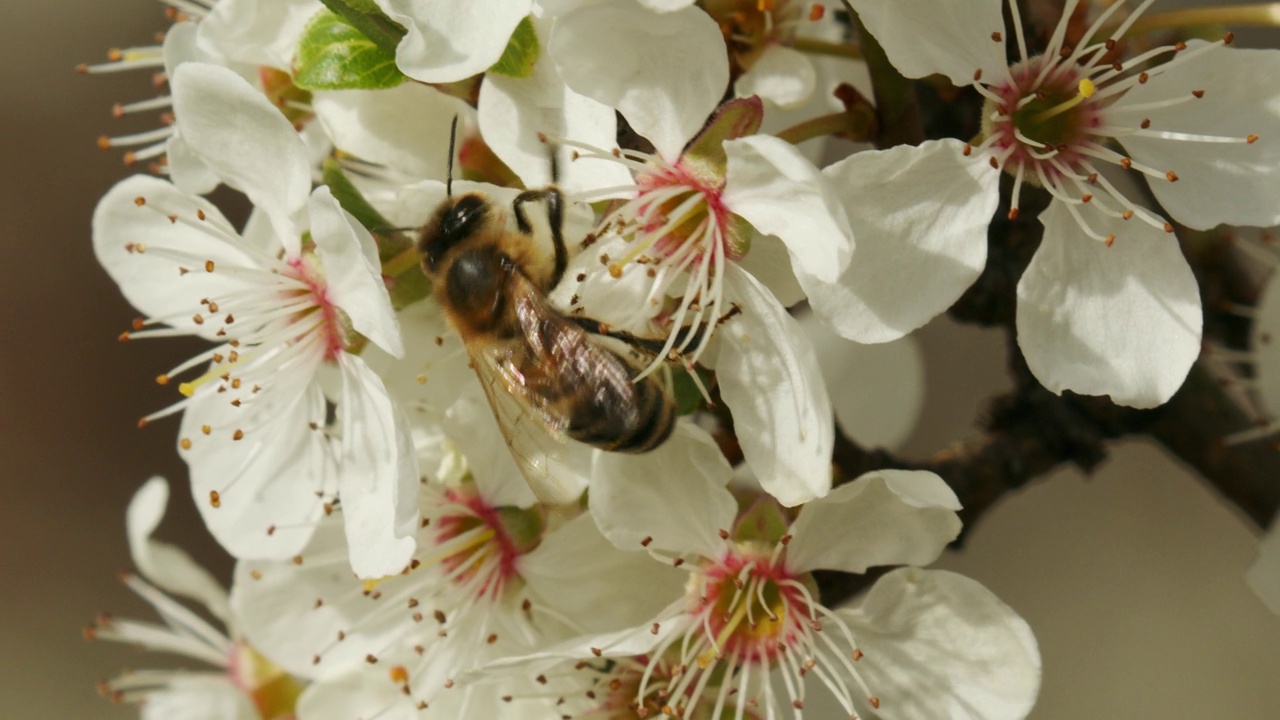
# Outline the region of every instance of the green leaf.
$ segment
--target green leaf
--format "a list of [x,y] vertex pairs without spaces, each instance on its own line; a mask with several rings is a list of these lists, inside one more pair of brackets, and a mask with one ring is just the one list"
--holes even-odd
[[308,90],[361,89],[382,89],[397,86],[407,78],[396,66],[394,52],[381,47],[342,17],[328,10],[321,10],[310,21],[302,33],[295,56],[293,72],[295,85]]
[[540,45],[531,18],[526,16],[516,27],[501,57],[488,71],[515,78],[528,78],[533,72],[534,66],[540,54]]
[[321,0],[329,10],[342,17],[350,24],[384,50],[394,54],[399,42],[408,33],[404,27],[384,14],[373,0]]

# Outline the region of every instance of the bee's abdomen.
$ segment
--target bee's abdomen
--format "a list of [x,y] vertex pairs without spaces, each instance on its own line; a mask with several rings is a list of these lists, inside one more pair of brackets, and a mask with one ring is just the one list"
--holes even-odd
[[596,397],[595,402],[579,404],[566,433],[573,438],[611,452],[644,453],[657,448],[670,437],[676,422],[676,406],[655,378],[646,378],[634,383],[634,396],[626,400]]

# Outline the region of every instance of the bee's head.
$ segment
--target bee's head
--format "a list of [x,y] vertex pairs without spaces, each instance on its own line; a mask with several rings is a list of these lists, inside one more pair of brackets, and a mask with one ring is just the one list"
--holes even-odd
[[447,198],[437,209],[422,231],[419,248],[423,256],[424,269],[428,275],[435,275],[441,262],[450,250],[477,233],[485,224],[491,202],[481,194],[469,193],[460,196]]

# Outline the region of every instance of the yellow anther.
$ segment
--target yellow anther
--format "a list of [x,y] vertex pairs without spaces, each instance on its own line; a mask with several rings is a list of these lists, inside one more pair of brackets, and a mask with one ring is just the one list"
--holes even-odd
[[1082,78],[1078,85],[1078,91],[1080,96],[1084,98],[1089,98],[1096,92],[1096,86],[1094,82],[1088,78]]

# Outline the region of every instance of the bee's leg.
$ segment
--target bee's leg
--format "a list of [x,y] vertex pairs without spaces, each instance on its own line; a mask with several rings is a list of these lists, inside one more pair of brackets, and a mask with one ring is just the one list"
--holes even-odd
[[563,235],[563,199],[560,191],[553,186],[542,190],[528,190],[517,195],[512,204],[518,229],[526,234],[532,232],[532,226],[525,214],[523,207],[524,203],[546,201],[549,225],[554,249],[554,266],[552,276],[548,287],[554,288],[561,280],[567,268],[568,254]]

